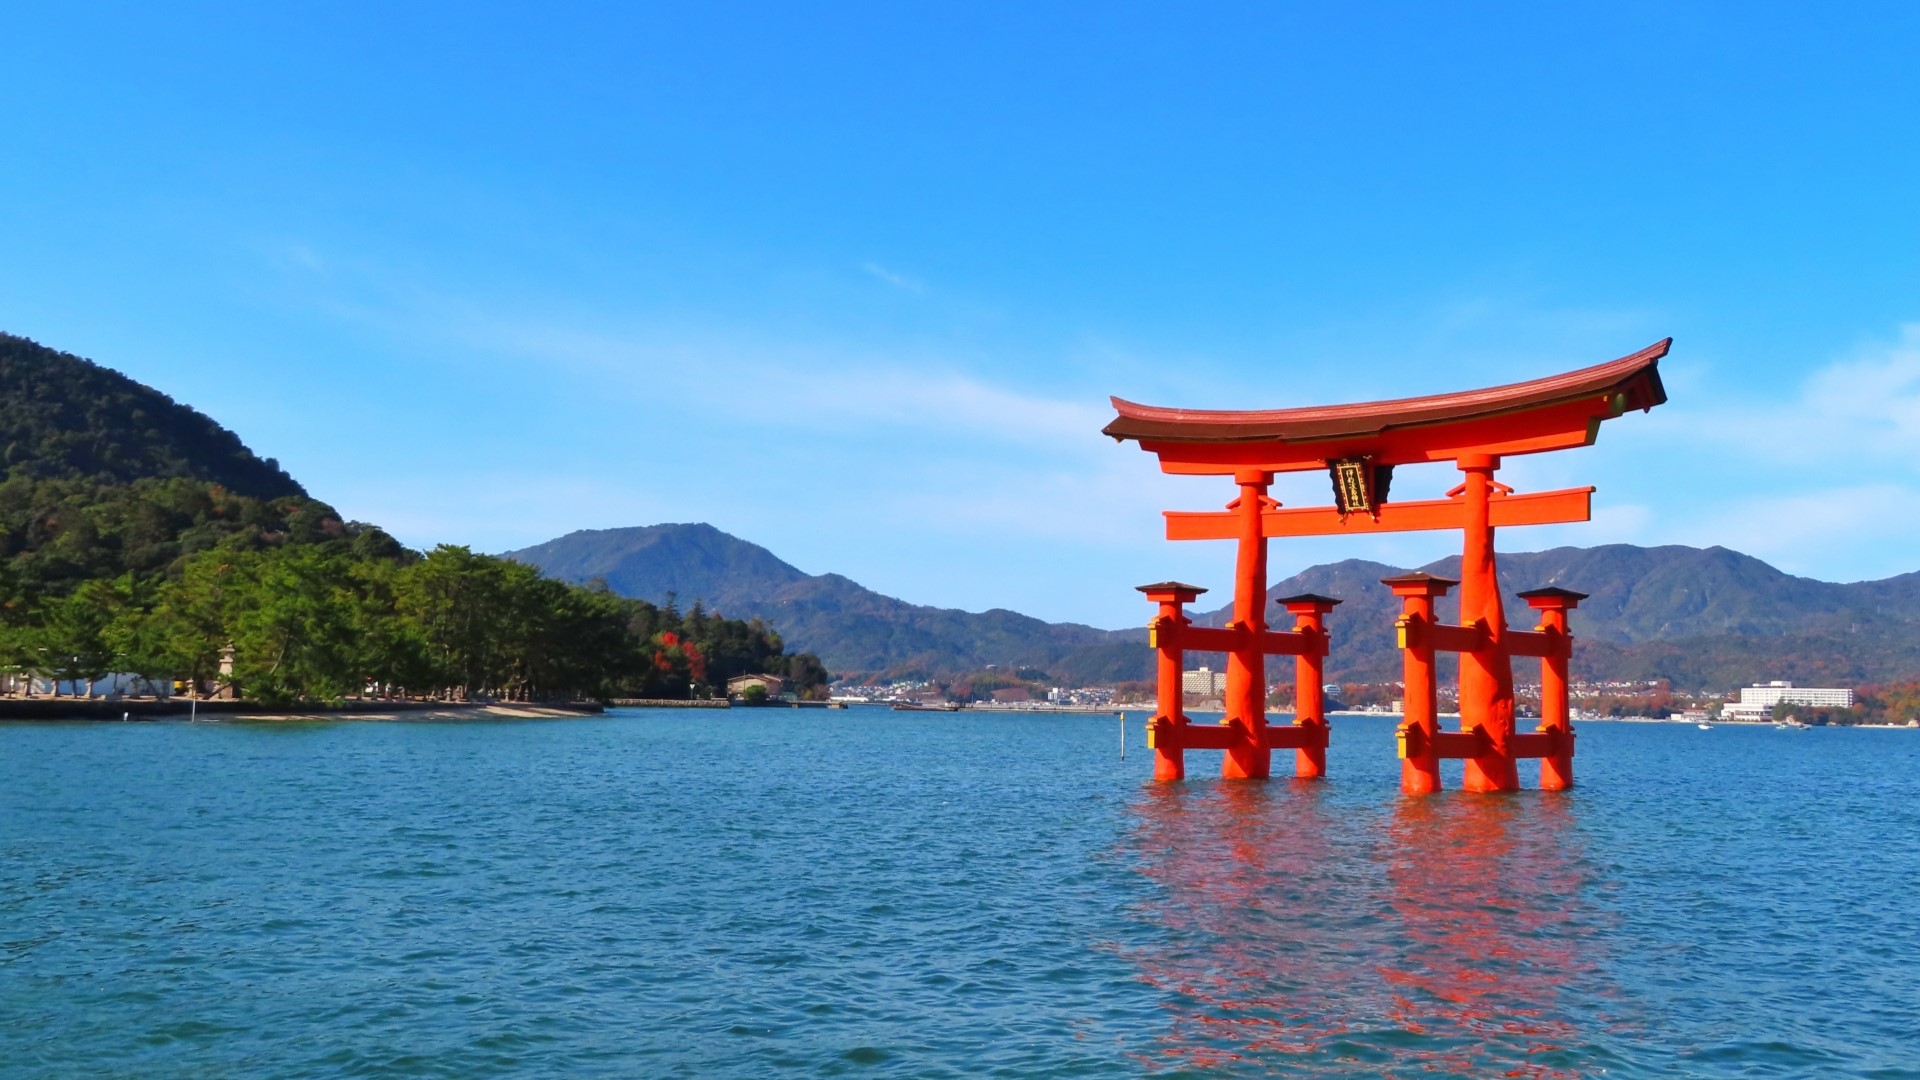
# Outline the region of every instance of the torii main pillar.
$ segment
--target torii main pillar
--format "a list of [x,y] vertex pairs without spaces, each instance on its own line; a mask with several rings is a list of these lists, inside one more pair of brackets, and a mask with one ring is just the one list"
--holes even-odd
[[1478,648],[1460,653],[1459,694],[1463,727],[1485,731],[1490,752],[1467,760],[1463,787],[1470,791],[1504,791],[1518,789],[1518,777],[1511,744],[1515,729],[1512,661],[1504,639],[1508,633],[1499,585],[1490,507],[1498,458],[1489,453],[1462,454],[1456,461],[1465,478],[1461,497],[1466,506],[1461,574],[1460,624],[1483,628]]
[[[1194,629],[1179,608],[1199,591],[1173,582],[1146,589],[1163,607],[1154,624],[1161,649],[1161,712],[1153,723],[1161,747],[1224,749],[1223,777],[1264,778],[1277,732],[1264,724],[1266,654],[1325,655],[1325,631],[1301,623],[1291,635],[1268,632],[1265,619],[1267,541],[1272,537],[1456,529],[1463,534],[1459,625],[1432,623],[1430,608],[1414,623],[1430,668],[1432,650],[1460,652],[1461,733],[1432,732],[1425,759],[1466,758],[1465,789],[1506,792],[1519,787],[1516,757],[1550,757],[1563,766],[1553,787],[1571,783],[1571,732],[1564,722],[1524,736],[1515,731],[1512,656],[1548,657],[1562,689],[1570,647],[1563,608],[1542,608],[1550,622],[1534,632],[1508,628],[1499,587],[1494,542],[1495,527],[1590,520],[1592,486],[1522,495],[1494,479],[1503,457],[1591,445],[1603,421],[1667,400],[1656,366],[1670,346],[1670,338],[1619,360],[1556,376],[1478,391],[1350,405],[1265,411],[1212,411],[1158,408],[1112,399],[1118,415],[1103,431],[1118,440],[1135,439],[1172,474],[1230,476],[1239,493],[1223,512],[1166,512],[1170,540],[1230,539],[1237,542],[1233,620],[1225,629]],[[1225,733],[1203,736],[1163,703],[1179,695],[1165,680],[1178,673],[1181,648],[1228,652]],[[1454,463],[1463,480],[1439,499],[1393,503],[1386,498],[1396,466]],[[1336,495],[1333,507],[1284,509],[1267,494],[1274,474],[1325,469]],[[1317,730],[1296,723],[1284,745],[1327,744],[1323,718]],[[1171,779],[1185,769],[1157,756],[1156,775]]]

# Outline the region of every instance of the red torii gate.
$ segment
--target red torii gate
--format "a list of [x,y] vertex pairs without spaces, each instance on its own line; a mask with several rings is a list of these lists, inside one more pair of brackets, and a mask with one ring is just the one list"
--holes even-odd
[[[1171,581],[1141,588],[1159,608],[1149,633],[1158,655],[1158,709],[1149,729],[1157,779],[1182,779],[1185,749],[1223,749],[1225,778],[1265,778],[1276,747],[1296,750],[1296,776],[1323,777],[1328,733],[1320,690],[1327,639],[1323,619],[1339,600],[1310,595],[1280,600],[1296,620],[1291,631],[1269,631],[1265,615],[1268,537],[1455,529],[1464,531],[1461,583],[1419,574],[1386,580],[1405,607],[1398,625],[1406,680],[1402,739],[1403,788],[1411,794],[1437,790],[1439,758],[1465,758],[1467,791],[1517,790],[1517,758],[1540,757],[1543,788],[1570,786],[1573,737],[1567,705],[1566,666],[1572,647],[1565,616],[1584,596],[1557,588],[1521,594],[1544,618],[1535,632],[1508,629],[1497,579],[1493,534],[1496,527],[1589,520],[1592,486],[1522,495],[1493,479],[1503,457],[1591,445],[1602,421],[1667,400],[1656,367],[1672,342],[1667,339],[1619,360],[1552,377],[1476,391],[1360,404],[1264,411],[1158,409],[1112,398],[1118,416],[1103,431],[1117,440],[1134,439],[1170,474],[1232,476],[1240,492],[1223,512],[1166,512],[1169,540],[1233,539],[1238,542],[1232,622],[1225,628],[1194,628],[1183,609],[1205,590]],[[1226,651],[1225,720],[1218,726],[1191,725],[1181,706],[1183,656],[1187,650]],[[1397,465],[1454,461],[1464,480],[1439,500],[1387,502],[1392,470]],[[1266,494],[1275,473],[1328,469],[1337,499],[1334,507],[1283,508]],[[1515,733],[1512,662],[1515,655],[1543,658],[1542,723],[1537,733]],[[1267,655],[1296,656],[1296,721],[1286,729],[1265,723]],[[1435,651],[1459,652],[1461,732],[1439,731],[1432,672]],[[1456,584],[1462,584],[1460,624],[1436,623],[1431,604]]]

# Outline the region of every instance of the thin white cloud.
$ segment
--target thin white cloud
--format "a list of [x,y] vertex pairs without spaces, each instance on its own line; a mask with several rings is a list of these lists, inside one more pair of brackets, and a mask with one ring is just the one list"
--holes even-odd
[[[1674,532],[1676,541],[1697,546],[1724,545],[1762,559],[1788,572],[1831,580],[1831,567],[1841,562],[1873,566],[1875,549],[1912,550],[1903,543],[1920,531],[1920,487],[1892,482],[1843,486],[1819,491],[1733,499],[1720,504],[1713,513],[1681,524]],[[1874,578],[1920,569],[1910,555],[1904,564],[1884,568],[1884,573],[1867,575]]]
[[991,384],[957,372],[890,366],[876,362],[856,362],[826,373],[808,366],[782,363],[763,368],[756,375],[771,391],[759,407],[767,419],[783,419],[790,424],[827,429],[853,424],[907,428],[962,439],[984,438],[1023,445],[1047,444],[1075,456],[1102,448],[1101,428],[1111,417],[1108,410],[1089,401],[1074,401],[1021,392],[1013,387]]
[[918,295],[923,295],[926,291],[925,283],[918,279],[891,269],[876,262],[869,261],[861,264],[861,269],[878,280],[895,288]]
[[1920,450],[1920,324],[1903,325],[1898,341],[1824,368],[1808,381],[1800,405],[1833,433],[1851,437],[1864,450],[1910,455]]
[[[1116,521],[1143,545],[1159,543],[1159,511],[1192,496],[1202,508],[1218,502],[1217,493],[1163,478],[1152,458],[1099,434],[1112,413],[1096,391],[1077,398],[968,374],[970,357],[831,342],[770,340],[742,333],[664,325],[608,328],[561,318],[530,318],[408,288],[391,294],[390,305],[365,323],[420,344],[446,362],[499,365],[510,379],[592,387],[575,406],[584,432],[646,416],[651,438],[673,444],[722,432],[727,442],[745,435],[781,461],[799,467],[819,491],[855,492],[864,512],[882,516],[904,535],[944,531],[965,535],[1029,536],[1044,543],[1122,545]],[[720,516],[725,508],[697,502],[691,470],[640,470],[647,488],[601,479],[605,461],[587,456],[580,469],[542,476],[487,473],[457,479],[393,476],[334,487],[356,491],[348,512],[385,523],[409,543],[474,536],[493,548],[540,541],[567,529]]]
[[568,522],[565,532],[580,528],[615,527],[676,519],[674,507],[666,506],[637,484],[610,483],[593,477],[549,475],[543,472],[487,470],[460,474],[393,471],[342,486],[347,496],[336,501],[336,508],[349,518],[376,522],[408,546],[429,547],[440,542],[473,543],[482,550],[499,551],[543,542],[557,535],[553,522]]
[[[1225,386],[1213,361],[1155,364],[1162,350],[1078,339],[1061,358],[1036,357],[1030,372],[994,379],[982,357],[936,345],[787,338],[696,322],[515,311],[384,279],[366,282],[337,313],[393,335],[436,363],[492,366],[509,379],[577,394],[573,459],[554,456],[540,477],[440,485],[462,493],[442,499],[426,486],[381,497],[365,485],[349,513],[389,523],[410,540],[488,535],[499,546],[535,541],[574,527],[725,517],[726,499],[703,499],[715,470],[741,470],[731,445],[753,445],[756,457],[887,526],[894,543],[915,547],[947,537],[970,537],[983,561],[1031,545],[1020,557],[1205,570],[1221,560],[1213,545],[1166,545],[1159,510],[1217,508],[1231,493],[1205,478],[1164,477],[1151,456],[1101,437],[1108,389],[1126,393],[1127,372],[1153,395],[1186,387],[1196,404],[1221,404]],[[1733,396],[1714,392],[1711,364],[1674,362],[1668,374],[1674,404],[1612,423],[1596,449],[1513,460],[1507,478],[1523,489],[1598,483],[1593,523],[1502,532],[1504,550],[1616,542],[1725,544],[1812,577],[1880,577],[1917,568],[1910,543],[1920,509],[1920,324],[1888,340],[1835,359],[1795,385]],[[1532,333],[1496,341],[1486,328],[1525,310],[1487,301],[1428,315],[1433,366],[1474,353],[1472,368],[1526,376],[1546,360],[1515,366],[1528,338],[1554,355],[1636,332],[1650,317],[1637,312],[1541,312]],[[1274,394],[1319,399],[1371,352],[1419,343],[1418,319],[1368,339],[1289,349],[1313,362],[1275,365]],[[650,443],[676,447],[675,469],[638,471],[645,481],[615,480],[619,447],[584,433],[623,430],[643,415]],[[1436,538],[1418,535],[1343,546],[1275,545],[1279,561],[1368,556],[1403,565],[1419,562]],[[812,544],[819,570],[865,573],[840,559],[850,536],[834,521],[771,528],[767,541],[780,553]],[[1454,478],[1440,467],[1400,477],[1405,497],[1437,497]],[[913,599],[979,604],[1009,597],[963,597],[930,579]],[[875,262],[861,269],[896,288],[920,284]],[[1306,477],[1289,505],[1324,503],[1318,480]],[[1407,388],[1341,384],[1353,396],[1389,396]],[[465,493],[501,487],[524,491],[472,503]],[[1246,405],[1303,403],[1260,396]]]
[[1631,480],[1644,500],[1660,485],[1666,496],[1640,526],[1638,542],[1725,546],[1759,557],[1788,572],[1824,579],[1874,579],[1920,569],[1910,538],[1920,529],[1920,323],[1902,326],[1892,339],[1863,346],[1814,370],[1797,385],[1771,399],[1710,393],[1706,386],[1645,418],[1645,434],[1621,460],[1638,466],[1641,475]]
[[1094,453],[1111,444],[1098,432],[1112,416],[1103,397],[1090,390],[1082,399],[1051,396],[965,374],[967,360],[919,350],[892,351],[868,346],[766,340],[744,335],[672,327],[614,331],[589,330],[549,321],[504,319],[461,304],[460,317],[445,324],[461,343],[535,362],[541,366],[586,373],[603,382],[603,396],[627,393],[671,401],[690,410],[789,429],[830,430],[905,428],[949,438],[1052,446],[1064,453]]
[[1920,477],[1920,323],[1902,326],[1895,340],[1866,346],[1813,372],[1790,397],[1781,400],[1726,402],[1655,411],[1652,427],[1666,441],[1689,444],[1699,454],[1710,458],[1731,452],[1749,463],[1846,469],[1850,463]]

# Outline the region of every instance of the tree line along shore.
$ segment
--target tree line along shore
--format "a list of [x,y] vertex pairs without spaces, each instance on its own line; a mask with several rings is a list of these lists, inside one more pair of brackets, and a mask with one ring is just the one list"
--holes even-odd
[[[450,545],[413,553],[372,528],[322,518],[314,532],[239,529],[207,549],[175,557],[158,571],[82,577],[75,582],[6,580],[0,663],[25,678],[77,684],[118,672],[279,707],[379,697],[536,702],[708,696],[732,675],[772,671],[806,692],[824,687],[828,675],[813,656],[787,654],[778,635],[764,625],[712,615],[697,604],[685,612],[542,577],[531,567]],[[310,508],[289,506],[289,520]]]
[[411,551],[375,525],[351,522],[311,495],[271,458],[256,457],[230,429],[110,369],[14,335],[0,335],[0,517],[0,672],[19,694],[126,673],[193,694],[214,693],[281,708],[368,699],[552,702],[701,697],[736,674],[775,673],[803,693],[823,693],[828,676],[815,656],[789,653],[777,633],[761,623],[726,618],[695,605],[684,611],[546,578],[530,566],[451,545]]

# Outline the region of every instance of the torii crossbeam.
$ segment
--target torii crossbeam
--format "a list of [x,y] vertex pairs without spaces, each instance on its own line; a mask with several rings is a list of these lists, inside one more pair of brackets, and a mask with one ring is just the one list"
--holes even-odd
[[[1467,790],[1504,791],[1518,788],[1516,758],[1541,757],[1543,787],[1570,786],[1573,736],[1566,701],[1566,660],[1572,650],[1564,615],[1583,597],[1559,588],[1524,594],[1545,620],[1533,633],[1507,628],[1496,572],[1494,528],[1590,520],[1592,486],[1522,495],[1493,479],[1503,457],[1591,445],[1603,421],[1667,400],[1657,369],[1671,338],[1615,361],[1543,379],[1474,391],[1370,403],[1264,411],[1162,409],[1112,398],[1117,415],[1103,433],[1154,453],[1167,474],[1232,476],[1240,491],[1223,512],[1167,512],[1166,533],[1169,540],[1236,539],[1234,619],[1225,629],[1192,628],[1182,608],[1202,591],[1173,581],[1142,588],[1160,609],[1150,627],[1159,654],[1159,708],[1150,728],[1158,779],[1182,778],[1185,748],[1225,749],[1224,777],[1265,778],[1274,747],[1296,749],[1296,776],[1324,776],[1327,728],[1320,702],[1320,672],[1327,645],[1322,621],[1337,599],[1299,596],[1285,601],[1297,624],[1291,632],[1270,632],[1265,619],[1268,538],[1457,529],[1464,533],[1459,625],[1434,623],[1431,601],[1456,583],[1423,576],[1388,581],[1407,606],[1399,625],[1407,680],[1402,741],[1403,787],[1411,793],[1437,789],[1439,757],[1465,757]],[[1180,704],[1182,653],[1191,649],[1227,651],[1226,717],[1219,729],[1188,724]],[[1388,488],[1396,465],[1454,462],[1464,481],[1437,499],[1388,502]],[[1542,730],[1524,736],[1515,733],[1512,666],[1513,655],[1541,657],[1543,669]],[[1323,470],[1331,475],[1336,499],[1333,507],[1283,508],[1266,494],[1275,473]],[[1298,656],[1294,730],[1267,727],[1265,656]],[[1439,732],[1431,674],[1435,651],[1459,651],[1462,732]]]

